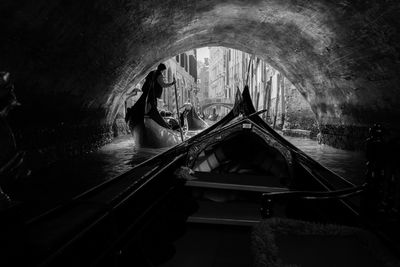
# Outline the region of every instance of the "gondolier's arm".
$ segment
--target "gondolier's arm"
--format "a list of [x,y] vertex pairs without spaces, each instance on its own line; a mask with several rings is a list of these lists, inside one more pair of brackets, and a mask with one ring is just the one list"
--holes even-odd
[[170,83],[165,83],[164,81],[164,77],[161,75],[159,75],[157,79],[157,83],[158,82],[160,86],[164,88],[169,87],[175,84],[177,82],[174,80]]

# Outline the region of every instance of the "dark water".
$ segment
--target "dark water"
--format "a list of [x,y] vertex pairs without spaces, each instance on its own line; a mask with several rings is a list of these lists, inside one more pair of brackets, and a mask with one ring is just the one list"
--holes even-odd
[[96,152],[89,157],[96,162],[101,163],[100,170],[99,170],[102,175],[104,180],[108,180],[121,174],[127,171],[138,164],[159,154],[167,150],[169,148],[136,148],[134,142],[133,138],[130,136],[126,136],[115,139],[112,143],[106,145]]
[[135,147],[132,136],[125,137],[116,139],[111,143],[102,147],[99,151],[67,160],[65,160],[52,164],[46,168],[33,172],[30,176],[16,182],[12,187],[7,190],[12,199],[24,202],[31,206],[32,211],[29,214],[35,214],[60,204],[67,202],[72,198],[103,182],[116,177],[126,172],[136,165],[168,149],[165,148],[161,149],[139,149]]
[[[98,151],[81,157],[72,159],[54,164],[43,170],[39,171],[22,181],[18,181],[14,188],[9,191],[12,198],[26,202],[32,202],[33,207],[39,207],[39,211],[69,200],[73,197],[84,192],[94,186],[118,176],[126,172],[136,165],[154,156],[167,150],[167,148],[159,149],[140,149],[136,148],[132,136],[124,136],[116,139],[111,143],[103,147]],[[285,137],[287,139],[321,164],[354,183],[359,184],[363,182],[363,175],[365,168],[365,158],[363,153],[342,150],[323,145],[319,145],[316,141],[301,138]]]
[[347,179],[356,184],[362,184],[364,181],[364,175],[366,168],[365,164],[366,160],[364,152],[354,151],[349,151],[338,149],[325,145],[321,145],[317,143],[317,141],[304,138],[292,137],[286,136],[282,136],[286,139],[311,157],[322,165],[326,167],[337,174]]
[[[347,151],[335,148],[325,145],[320,145],[314,140],[302,138],[284,136],[286,139],[323,165],[339,175],[356,183],[362,183],[364,179],[363,176],[365,168],[365,157],[363,152]],[[123,173],[127,171],[135,165],[166,150],[167,149],[136,149],[132,138],[129,136],[115,139],[112,143],[105,146],[99,151],[92,155],[92,159],[101,164],[99,171],[103,175],[103,179],[106,180]]]

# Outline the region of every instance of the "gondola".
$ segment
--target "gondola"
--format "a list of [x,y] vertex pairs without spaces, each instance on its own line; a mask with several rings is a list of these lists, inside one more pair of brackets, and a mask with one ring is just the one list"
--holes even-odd
[[[202,266],[269,266],[285,266],[280,258],[291,253],[277,255],[278,245],[305,244],[311,246],[322,233],[339,232],[331,225],[343,225],[344,232],[365,227],[365,221],[359,204],[367,186],[356,186],[320,165],[272,130],[258,115],[264,111],[257,112],[252,105],[248,88],[244,87],[243,94],[237,93],[234,107],[225,117],[207,129],[164,152],[142,163],[123,175],[100,185],[76,197],[67,203],[29,220],[18,219],[19,209],[9,209],[9,217],[15,219],[7,225],[6,240],[9,244],[7,252],[1,259],[9,259],[16,266]],[[224,245],[232,249],[221,264],[207,265],[205,257],[201,257],[196,265],[179,265],[180,257],[200,255],[209,245],[212,251],[215,242],[203,243],[192,237],[184,238],[194,230],[200,239],[224,233],[231,237],[238,233],[246,237],[244,242],[240,239],[232,239]],[[397,259],[385,245],[378,245],[377,262],[384,258],[389,266],[396,266]],[[331,241],[340,248],[343,240],[346,248],[353,249],[360,255],[360,248],[348,241],[348,234],[343,239],[335,237],[322,239],[328,247]],[[304,241],[298,238],[298,233],[290,234],[295,229],[305,232],[309,238]],[[278,244],[270,243],[284,234],[290,235]],[[307,228],[308,224],[317,231],[314,236]],[[342,258],[333,252],[333,258]],[[359,236],[362,231],[354,230]],[[288,262],[293,266],[297,262]],[[327,230],[321,230],[325,225]],[[253,253],[249,252],[251,246]]]
[[199,117],[195,109],[191,103],[185,103],[182,108],[185,110],[181,112],[180,119],[181,123],[187,131],[198,131],[203,130],[208,127],[208,125],[204,120]]
[[128,119],[128,124],[136,145],[138,147],[156,148],[171,147],[178,144],[182,141],[179,131],[179,127],[176,129],[172,129],[156,110],[153,114],[148,115],[144,115],[140,120],[134,120]]
[[[183,138],[177,129],[172,129],[171,127],[164,119],[161,115],[156,105],[150,103],[153,102],[157,102],[154,92],[154,88],[152,84],[152,78],[150,77],[154,72],[150,72],[142,89],[142,94],[136,103],[132,107],[127,109],[125,119],[129,127],[134,139],[136,147],[159,148],[170,147],[179,144]],[[151,101],[148,99],[155,99],[155,101]]]
[[135,141],[135,145],[138,147],[156,148],[171,147],[178,144],[182,141],[178,130],[174,130],[170,128],[164,127],[157,123],[153,118],[149,116],[145,116],[144,119],[143,124],[139,124],[132,127],[131,130]]
[[[182,141],[179,131],[179,125],[174,118],[161,116],[157,109],[149,115],[143,115],[144,119],[138,119],[134,116],[128,117],[127,121],[134,138],[136,146],[139,147],[156,148],[171,147],[178,144]],[[192,135],[192,132],[198,132],[208,127],[207,123],[200,118],[198,116],[192,105],[186,105],[184,112],[181,113],[180,120],[180,126],[184,129],[183,136],[186,140],[187,137]],[[131,114],[136,111],[133,111],[128,113]]]

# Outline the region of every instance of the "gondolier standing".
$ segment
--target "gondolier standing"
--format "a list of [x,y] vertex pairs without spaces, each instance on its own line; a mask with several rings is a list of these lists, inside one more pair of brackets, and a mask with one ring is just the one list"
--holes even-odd
[[[148,76],[146,77],[146,81],[142,89],[145,94],[145,90],[148,90],[148,96],[147,105],[150,105],[149,110],[153,108],[157,108],[157,99],[162,97],[161,96],[163,91],[163,88],[167,88],[175,84],[176,83],[175,79],[170,83],[165,83],[164,79],[164,75],[166,68],[165,64],[162,63],[158,65],[157,70],[150,72]],[[150,82],[149,86],[146,87],[147,79],[151,76]]]
[[160,125],[166,128],[169,128],[168,124],[162,119],[157,110],[157,99],[162,97],[163,88],[168,88],[176,83],[175,79],[172,83],[165,83],[164,78],[164,73],[166,69],[166,65],[162,63],[158,65],[156,70],[150,72],[146,77],[145,83],[143,84],[142,91],[143,93],[134,106],[127,111],[126,120],[130,120],[133,125],[140,124],[143,120],[144,116],[149,116]]
[[163,73],[167,67],[163,64],[159,64],[157,70],[151,71],[147,76],[145,82],[142,87],[142,94],[136,103],[132,108],[129,108],[125,119],[134,137],[135,145],[138,147],[147,147],[158,148],[176,145],[182,141],[181,137],[181,141],[177,132],[173,130],[160,114],[157,108],[157,99],[161,97],[163,89],[175,84],[175,80],[170,83],[165,83]]

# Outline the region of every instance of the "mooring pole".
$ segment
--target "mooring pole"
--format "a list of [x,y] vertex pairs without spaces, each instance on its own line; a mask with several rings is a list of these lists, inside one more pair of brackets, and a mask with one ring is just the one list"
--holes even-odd
[[248,85],[250,71],[250,67],[255,56],[255,54],[253,54],[250,59],[249,62],[247,73],[246,83],[245,86]]
[[175,97],[176,107],[178,123],[180,132],[181,139],[183,143],[184,140],[183,133],[180,120],[179,111],[178,101],[177,92],[176,81],[174,76],[173,78],[174,83],[175,81],[174,85],[175,93]]

